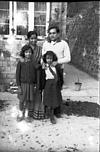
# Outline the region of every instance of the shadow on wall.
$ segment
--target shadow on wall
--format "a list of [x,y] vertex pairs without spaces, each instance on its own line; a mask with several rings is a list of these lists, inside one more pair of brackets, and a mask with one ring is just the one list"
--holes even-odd
[[84,102],[78,101],[73,101],[69,100],[67,101],[63,104],[62,105],[62,113],[64,113],[68,115],[68,116],[71,115],[83,116],[92,117],[100,118],[100,105],[96,104],[98,103],[93,103],[85,101]]
[[11,56],[11,53],[10,52],[6,50],[7,51],[4,51],[0,49],[0,57],[4,58],[2,57],[7,58]]

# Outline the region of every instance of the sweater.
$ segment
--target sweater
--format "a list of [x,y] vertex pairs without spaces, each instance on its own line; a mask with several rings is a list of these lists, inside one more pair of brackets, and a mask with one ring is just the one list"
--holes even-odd
[[23,83],[28,83],[32,84],[32,83],[36,84],[37,82],[37,64],[34,62],[30,60],[31,61],[24,62],[26,61],[22,62],[19,61],[17,65],[16,72],[16,82],[18,86],[20,86],[22,82]]

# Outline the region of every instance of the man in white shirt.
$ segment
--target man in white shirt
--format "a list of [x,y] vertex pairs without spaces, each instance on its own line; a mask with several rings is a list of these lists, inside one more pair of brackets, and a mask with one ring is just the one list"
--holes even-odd
[[[62,73],[62,77],[63,79],[63,75],[64,63],[67,63],[71,61],[71,56],[69,47],[66,41],[62,40],[60,37],[60,31],[58,26],[54,25],[50,26],[49,25],[48,32],[48,36],[46,40],[43,44],[42,51],[42,55],[43,55],[48,51],[53,51],[57,56],[58,60],[57,62],[53,62],[53,64],[54,66],[58,64],[62,65],[61,66]],[[55,113],[56,117],[58,117],[59,119],[61,112],[61,108],[59,107],[55,109]]]

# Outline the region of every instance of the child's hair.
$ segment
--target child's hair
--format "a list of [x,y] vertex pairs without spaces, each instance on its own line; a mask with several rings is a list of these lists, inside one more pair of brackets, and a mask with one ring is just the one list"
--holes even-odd
[[46,62],[46,58],[47,54],[48,56],[52,56],[53,57],[53,61],[57,61],[58,60],[56,54],[52,51],[48,51],[43,55],[43,59],[44,63],[48,63]]
[[28,40],[31,36],[32,35],[36,35],[36,38],[38,36],[36,31],[34,29],[33,31],[29,31],[27,34],[27,36]]
[[33,51],[30,45],[24,45],[21,50],[20,55],[20,56],[24,58],[25,56],[25,51],[29,49],[31,49],[32,55],[33,53]]

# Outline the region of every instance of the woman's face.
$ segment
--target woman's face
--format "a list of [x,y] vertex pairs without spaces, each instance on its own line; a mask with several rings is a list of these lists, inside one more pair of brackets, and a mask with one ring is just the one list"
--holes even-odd
[[37,36],[34,34],[33,33],[29,39],[29,43],[32,45],[35,45],[37,42]]
[[46,61],[49,65],[52,64],[53,60],[53,56],[47,55],[46,57]]
[[31,57],[32,53],[31,49],[27,49],[29,50],[25,50],[25,58],[29,58],[28,59]]

